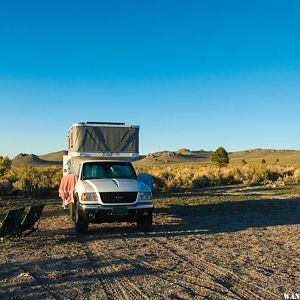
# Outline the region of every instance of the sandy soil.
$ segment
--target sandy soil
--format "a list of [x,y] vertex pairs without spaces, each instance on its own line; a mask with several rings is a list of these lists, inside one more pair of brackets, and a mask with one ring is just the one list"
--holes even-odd
[[[181,206],[177,204],[164,205],[162,199],[158,205],[153,232],[147,233],[138,232],[132,224],[108,224],[92,225],[87,236],[75,237],[73,226],[61,209],[57,207],[58,214],[50,214],[40,222],[39,231],[17,240],[5,240],[0,243],[1,250],[0,263],[0,299],[7,299],[283,299],[283,293],[300,292],[300,198],[291,199],[273,199],[272,213],[260,208],[258,201],[244,201],[250,208],[241,211],[233,209],[225,210],[216,206],[213,214],[183,214]],[[191,204],[187,209],[192,211],[198,208]]]

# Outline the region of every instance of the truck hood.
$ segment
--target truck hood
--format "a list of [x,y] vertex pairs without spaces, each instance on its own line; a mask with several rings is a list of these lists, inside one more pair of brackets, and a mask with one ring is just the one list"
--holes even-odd
[[82,184],[85,191],[86,192],[141,192],[151,192],[150,188],[145,184],[137,180],[133,179],[92,179],[88,180],[82,180],[81,183]]

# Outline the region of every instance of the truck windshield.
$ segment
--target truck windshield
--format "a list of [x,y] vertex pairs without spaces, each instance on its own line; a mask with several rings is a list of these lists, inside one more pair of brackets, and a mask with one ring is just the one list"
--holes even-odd
[[131,163],[123,162],[88,162],[83,164],[82,180],[93,179],[118,178],[133,179],[137,179],[137,176],[133,167]]

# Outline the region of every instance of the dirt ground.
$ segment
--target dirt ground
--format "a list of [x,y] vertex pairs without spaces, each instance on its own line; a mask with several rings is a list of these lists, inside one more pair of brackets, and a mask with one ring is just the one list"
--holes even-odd
[[40,223],[38,231],[20,239],[10,240],[6,239],[1,242],[0,269],[0,299],[241,299],[284,299],[283,293],[300,293],[300,198],[296,195],[252,189],[229,189],[216,190],[209,194],[189,194],[158,197],[153,231],[148,233],[138,232],[132,223],[91,225],[87,236],[76,236],[72,224],[63,210],[57,205],[47,207],[44,217]]

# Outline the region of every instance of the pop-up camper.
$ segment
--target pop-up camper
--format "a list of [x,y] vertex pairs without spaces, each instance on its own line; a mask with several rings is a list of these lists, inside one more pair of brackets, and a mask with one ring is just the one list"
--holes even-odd
[[121,123],[85,122],[87,123],[80,122],[82,123],[74,123],[68,132],[68,155],[64,156],[64,174],[75,173],[78,165],[80,161],[89,159],[122,159],[131,160],[139,156],[139,126],[126,125]]

